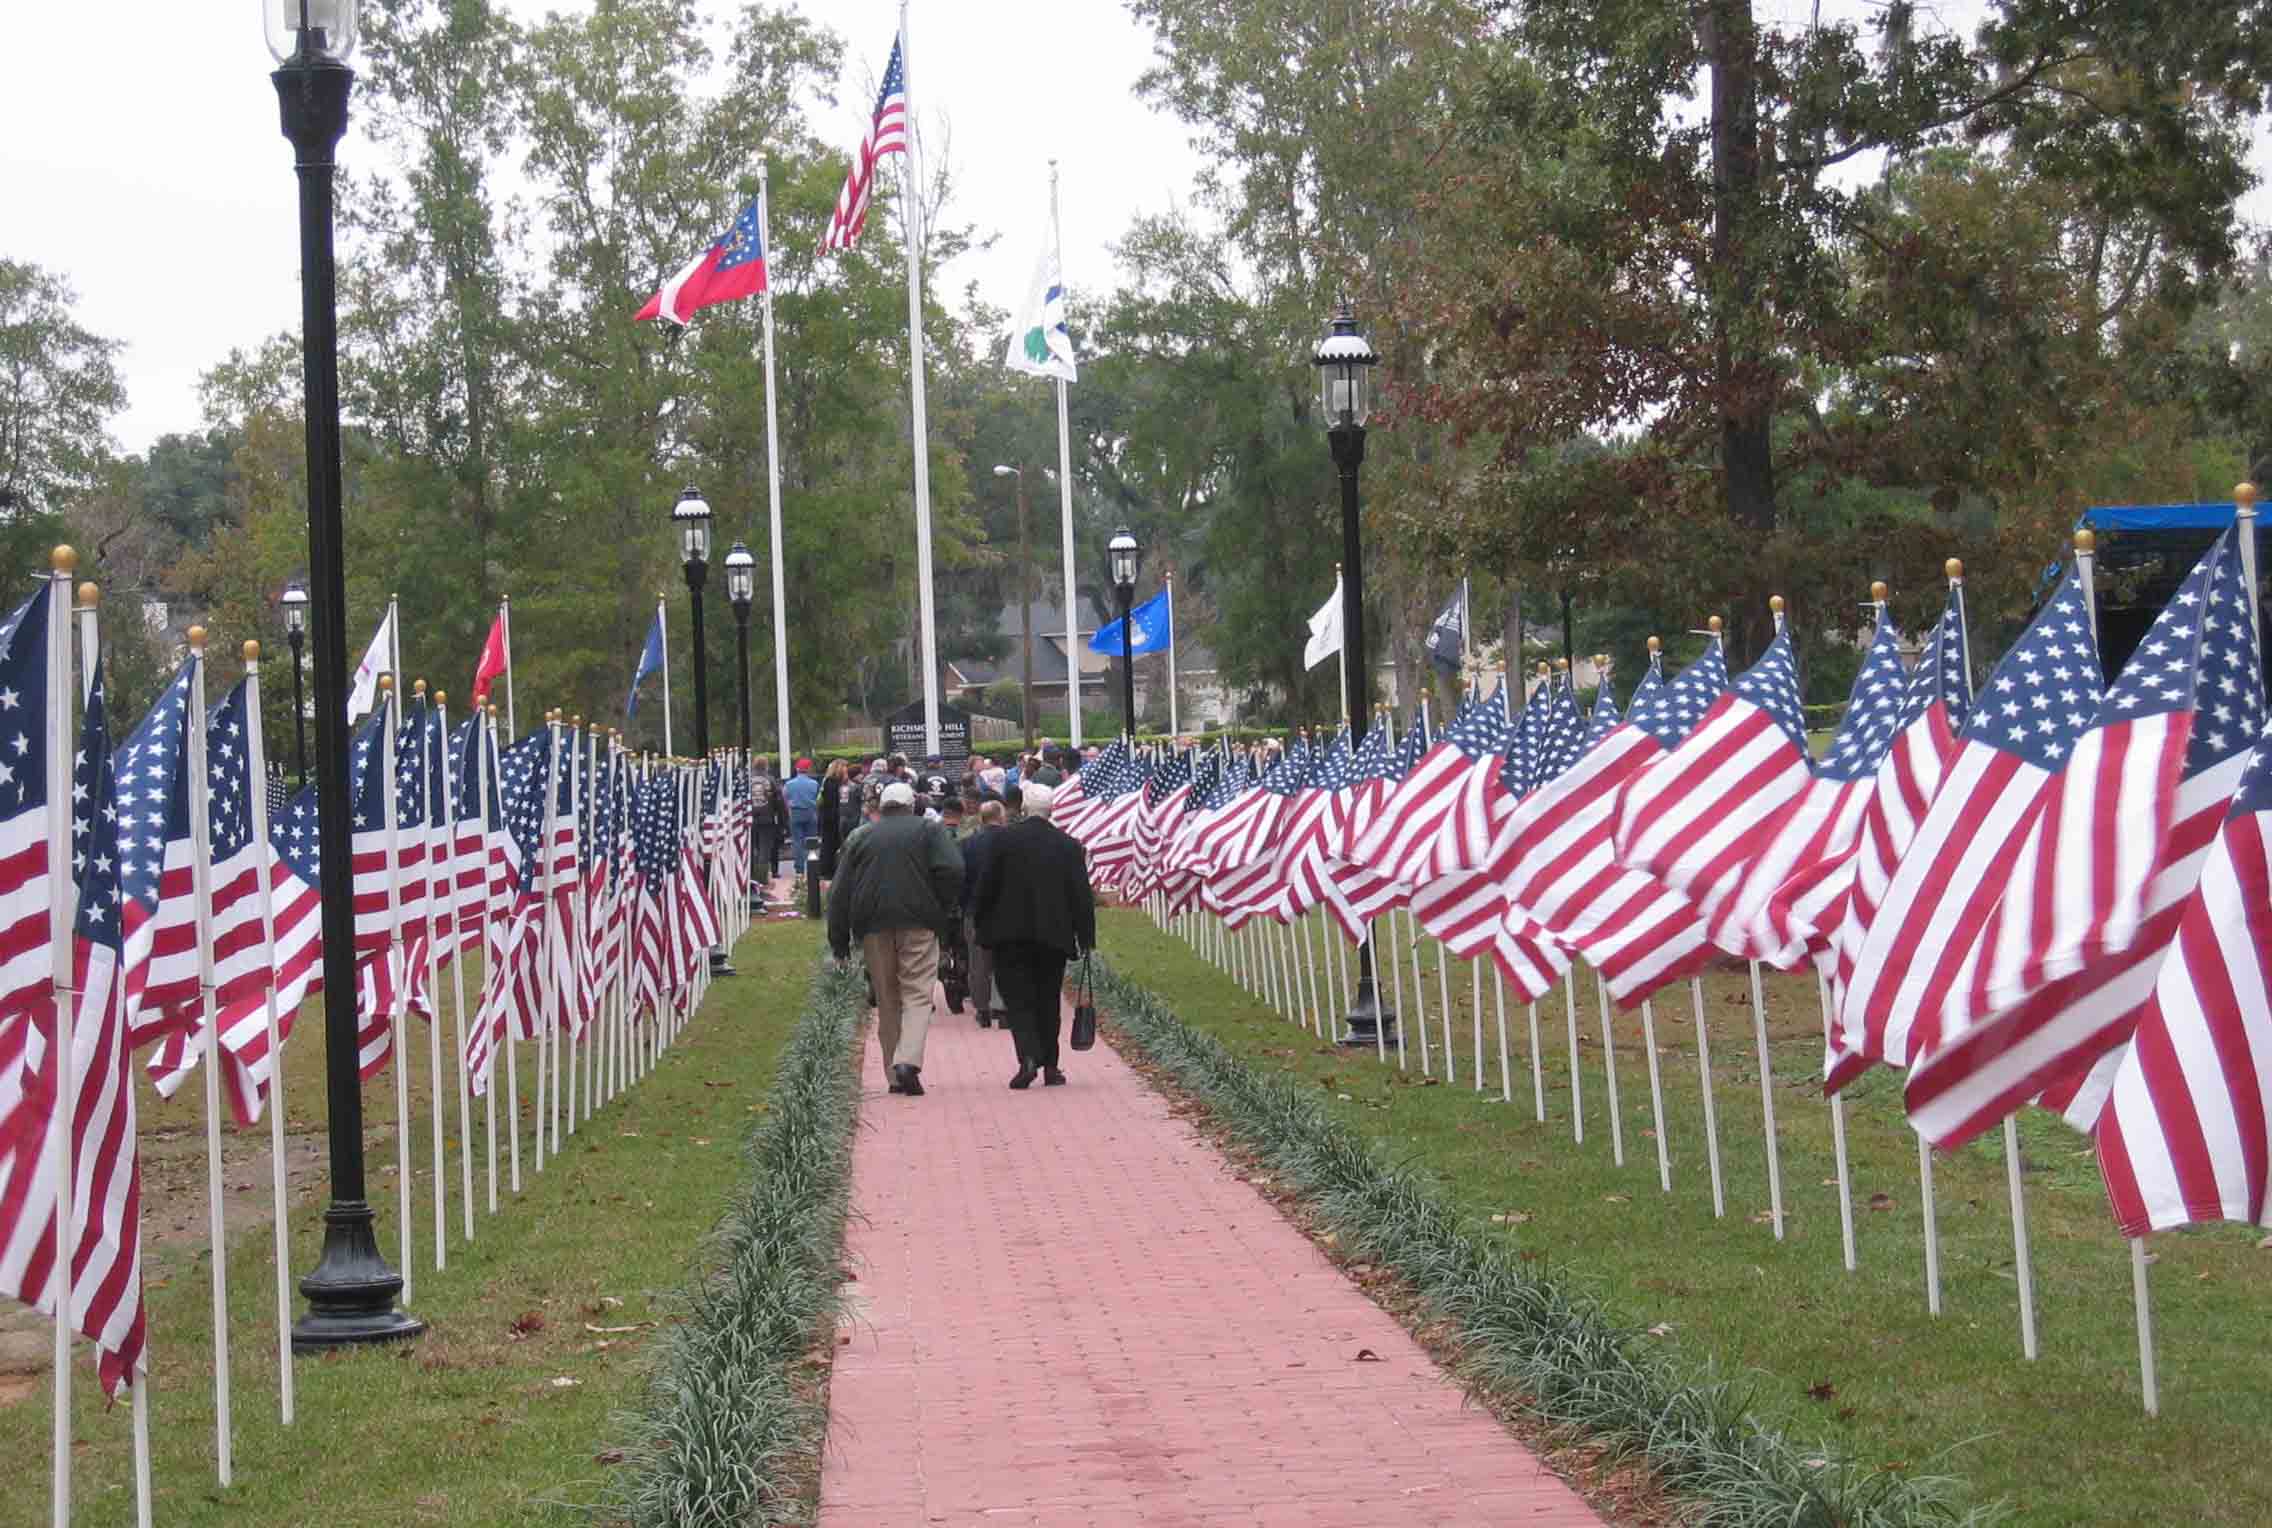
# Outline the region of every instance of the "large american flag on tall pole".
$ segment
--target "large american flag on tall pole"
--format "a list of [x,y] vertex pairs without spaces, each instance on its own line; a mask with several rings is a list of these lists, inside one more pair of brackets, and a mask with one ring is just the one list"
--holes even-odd
[[2236,533],[2227,531],[2181,585],[2126,664],[2094,728],[2085,734],[2058,780],[1941,1016],[1941,1044],[1918,1059],[1905,1092],[1914,1125],[1938,1145],[1962,1144],[2046,1090],[2071,1121],[2088,1129],[2112,1076],[2088,1086],[2089,1069],[2128,1040],[2264,722],[2265,706],[2248,593]]
[[849,249],[863,230],[880,161],[889,154],[907,154],[907,113],[902,38],[896,33],[872,115],[849,170],[821,246],[823,251]]

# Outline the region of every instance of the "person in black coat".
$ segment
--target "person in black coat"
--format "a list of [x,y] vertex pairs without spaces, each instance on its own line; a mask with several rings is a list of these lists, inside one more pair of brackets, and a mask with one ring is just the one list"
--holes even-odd
[[1030,1086],[1038,1072],[1049,1087],[1067,1081],[1060,1067],[1061,993],[1066,965],[1096,946],[1095,907],[1082,846],[1050,822],[1054,791],[1038,782],[1024,787],[1023,816],[1016,824],[994,833],[972,901],[972,919],[979,943],[992,952],[994,981],[1002,998],[1017,1047],[1019,1069],[1008,1086],[1022,1091]]

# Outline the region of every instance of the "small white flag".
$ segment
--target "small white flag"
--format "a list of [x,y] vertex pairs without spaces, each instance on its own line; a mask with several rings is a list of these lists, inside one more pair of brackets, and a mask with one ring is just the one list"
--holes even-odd
[[348,721],[351,725],[375,709],[378,676],[392,669],[395,609],[391,601],[388,611],[382,620],[353,676],[348,706]]
[[1066,318],[1065,297],[1056,251],[1045,249],[1037,260],[1029,296],[1018,327],[1012,334],[1003,364],[1013,371],[1070,382],[1076,381],[1075,357]]
[[1335,588],[1327,601],[1309,620],[1309,639],[1305,649],[1305,669],[1311,669],[1341,651],[1343,642],[1342,590],[1338,577]]

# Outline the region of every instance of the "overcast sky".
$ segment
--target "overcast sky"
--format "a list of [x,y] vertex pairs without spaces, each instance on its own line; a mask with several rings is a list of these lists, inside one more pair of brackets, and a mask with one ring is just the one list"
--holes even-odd
[[[296,190],[255,8],[249,0],[144,1],[119,13],[131,26],[102,33],[99,66],[81,6],[13,0],[0,53],[0,253],[63,273],[77,289],[81,322],[124,342],[128,408],[115,427],[121,445],[138,451],[160,434],[198,428],[195,379],[231,349],[298,325]],[[950,303],[973,278],[994,304],[1018,305],[1047,221],[1047,159],[1060,158],[1067,280],[1079,287],[1111,280],[1107,248],[1137,215],[1187,201],[1198,164],[1184,127],[1137,102],[1132,84],[1151,59],[1151,38],[1117,0],[918,0],[912,46],[914,103],[927,128],[939,112],[950,120],[961,216],[999,241],[935,278]],[[846,152],[856,143],[897,22],[898,0],[804,0],[801,8],[837,29],[849,46],[837,113],[815,125]],[[1945,0],[1922,8],[1926,21],[1969,32],[1985,8],[1981,0]],[[1762,21],[1802,27],[1816,10],[1813,0],[1758,0]],[[352,129],[341,162],[360,169],[374,158]],[[1860,12],[1870,0],[1822,0],[1824,19]],[[2272,195],[2260,187],[2242,209],[2259,220],[2272,216]],[[576,5],[506,0],[524,18]],[[897,219],[871,224],[866,237],[891,236]]]
[[[255,6],[247,0],[145,1],[123,31],[107,33],[94,66],[85,16],[73,5],[9,3],[0,60],[0,253],[64,274],[78,291],[78,318],[97,333],[124,340],[128,408],[114,428],[121,445],[139,451],[159,435],[199,427],[195,379],[230,350],[299,323],[296,187]],[[962,217],[1001,236],[996,247],[944,271],[938,287],[950,304],[973,278],[991,302],[1009,308],[1021,301],[1047,221],[1047,159],[1059,157],[1067,279],[1084,286],[1109,280],[1107,249],[1136,215],[1186,200],[1197,164],[1183,126],[1134,100],[1133,81],[1151,59],[1150,37],[1116,0],[929,0],[914,9],[912,50],[914,102],[927,127],[939,111],[950,119]],[[838,112],[815,126],[847,152],[855,145],[897,23],[897,0],[806,0],[799,8],[833,26],[849,44]],[[369,165],[374,151],[351,131],[340,158],[351,169]],[[576,6],[506,0],[524,18]],[[865,238],[896,236],[896,218],[871,222]]]

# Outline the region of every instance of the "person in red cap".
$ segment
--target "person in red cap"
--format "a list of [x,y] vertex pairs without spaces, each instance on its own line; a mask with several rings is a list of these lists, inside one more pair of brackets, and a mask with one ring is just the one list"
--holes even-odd
[[789,809],[792,861],[796,873],[802,873],[806,864],[807,849],[817,837],[820,785],[813,775],[811,759],[798,758],[794,777],[783,785],[783,794]]

